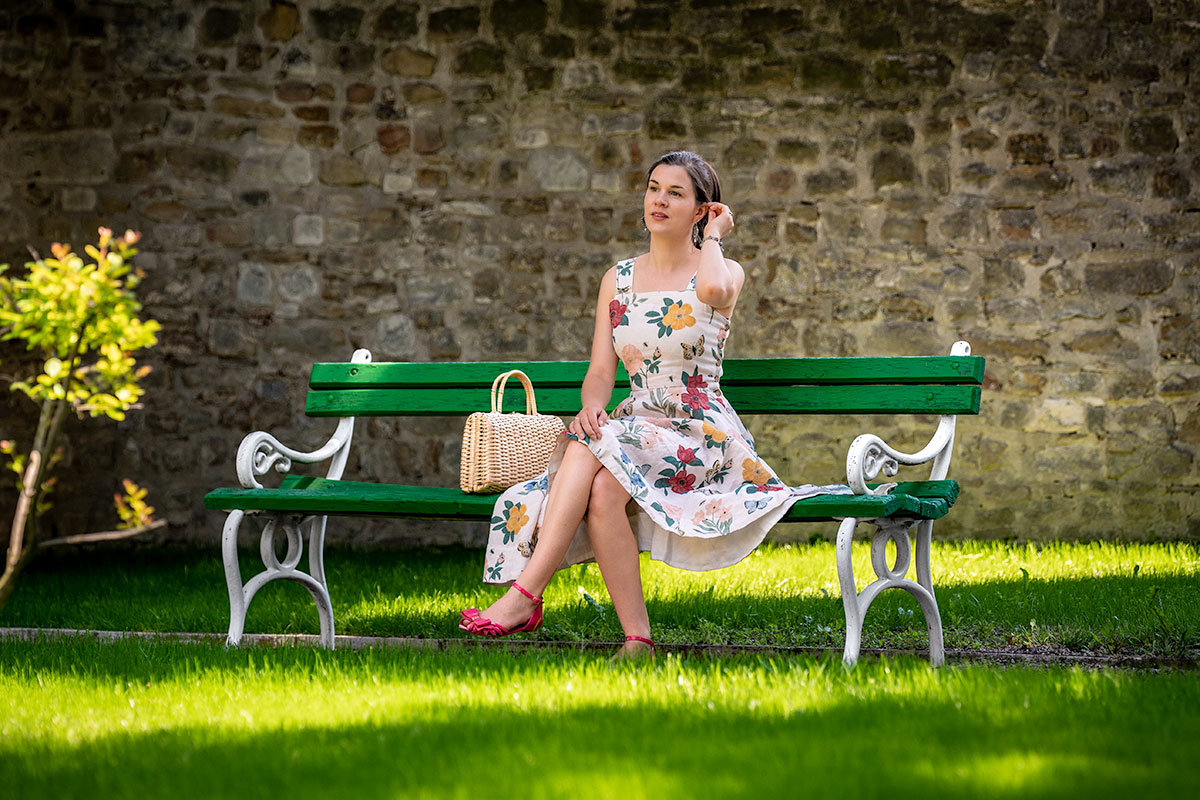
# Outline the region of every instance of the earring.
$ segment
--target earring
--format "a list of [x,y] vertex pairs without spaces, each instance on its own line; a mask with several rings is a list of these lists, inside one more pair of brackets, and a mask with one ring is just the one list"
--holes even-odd
[[700,249],[703,243],[703,235],[704,223],[697,223],[692,230],[692,241],[695,248]]
[[648,227],[647,227],[644,215],[642,215],[641,220],[641,226],[643,230],[644,231],[648,232]]

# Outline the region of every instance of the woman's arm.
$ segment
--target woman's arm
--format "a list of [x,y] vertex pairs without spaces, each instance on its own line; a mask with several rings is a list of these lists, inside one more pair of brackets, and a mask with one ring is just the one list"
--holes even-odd
[[[724,258],[721,248],[717,242],[707,238],[701,245],[699,264],[696,277],[696,294],[701,301],[729,317],[745,280],[744,269],[735,261]],[[708,210],[709,218],[705,226],[705,235],[723,238],[733,228],[733,218],[729,207],[719,203],[711,203]]]
[[570,424],[569,430],[576,435],[586,434],[590,437],[599,438],[601,426],[608,420],[605,408],[611,398],[614,385],[618,360],[612,342],[612,326],[609,315],[609,305],[616,293],[615,267],[607,272],[602,279],[598,296],[590,365],[582,386],[581,395],[582,410]]

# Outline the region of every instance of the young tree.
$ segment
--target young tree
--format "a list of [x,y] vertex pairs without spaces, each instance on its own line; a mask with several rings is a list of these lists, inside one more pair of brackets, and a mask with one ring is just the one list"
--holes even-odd
[[41,372],[25,377],[9,376],[11,389],[25,394],[40,409],[32,444],[26,451],[9,438],[0,443],[0,450],[9,455],[20,493],[12,523],[0,589],[0,607],[12,592],[17,576],[35,553],[41,540],[40,518],[50,505],[47,497],[56,480],[49,475],[61,456],[58,441],[68,409],[81,418],[102,416],[121,421],[143,393],[138,381],[149,372],[149,366],[138,367],[131,352],[156,344],[157,321],[139,319],[140,306],[133,291],[143,275],[130,266],[140,234],[129,230],[119,239],[104,227],[99,229],[99,246],[86,245],[87,261],[64,244],[51,245],[52,257],[27,263],[24,277],[4,277],[9,265],[0,263],[0,340],[24,340],[27,350],[38,352],[42,365]]

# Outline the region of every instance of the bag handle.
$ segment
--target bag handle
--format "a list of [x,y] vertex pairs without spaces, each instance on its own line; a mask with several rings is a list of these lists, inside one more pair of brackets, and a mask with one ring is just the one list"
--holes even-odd
[[526,409],[526,414],[537,415],[536,401],[533,388],[530,380],[526,374],[520,370],[515,369],[501,374],[494,379],[491,391],[491,407],[493,413],[502,413],[504,390],[508,379],[514,375],[518,377],[525,391]]

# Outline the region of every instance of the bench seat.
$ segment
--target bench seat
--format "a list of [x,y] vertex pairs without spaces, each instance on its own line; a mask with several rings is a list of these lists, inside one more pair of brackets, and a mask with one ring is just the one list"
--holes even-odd
[[[278,488],[251,489],[225,488],[212,491],[205,496],[205,508],[220,510],[273,511],[300,514],[319,514],[335,516],[360,516],[403,517],[452,520],[490,520],[497,494],[467,494],[456,488],[381,484],[307,476],[288,475]],[[900,482],[891,493],[883,495],[819,495],[797,501],[781,521],[809,522],[828,521],[850,517],[931,520],[945,516],[959,494],[959,484],[952,480]]]

